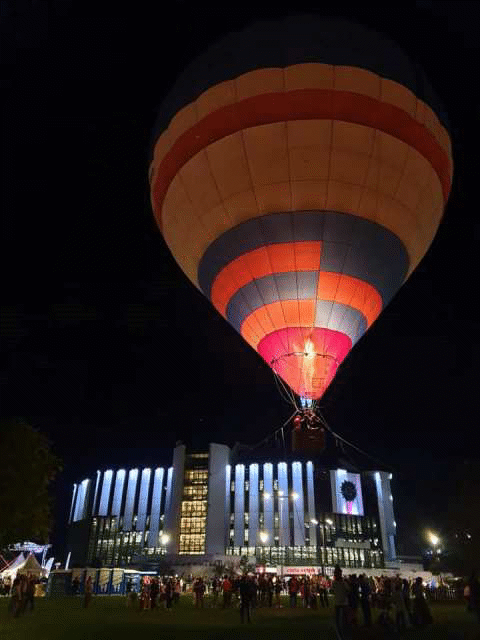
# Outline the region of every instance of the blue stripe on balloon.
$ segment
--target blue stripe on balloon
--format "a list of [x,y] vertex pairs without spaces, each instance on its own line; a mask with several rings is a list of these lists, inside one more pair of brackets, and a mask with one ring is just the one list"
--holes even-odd
[[341,273],[358,278],[373,286],[380,293],[384,307],[403,283],[409,268],[409,259],[404,245],[394,233],[378,224],[351,214],[321,211],[307,211],[305,212],[274,213],[251,219],[229,230],[217,238],[206,250],[199,263],[198,276],[200,286],[206,296],[210,299],[213,282],[222,269],[241,255],[269,244],[308,241],[319,241],[323,243],[320,267],[322,271]]

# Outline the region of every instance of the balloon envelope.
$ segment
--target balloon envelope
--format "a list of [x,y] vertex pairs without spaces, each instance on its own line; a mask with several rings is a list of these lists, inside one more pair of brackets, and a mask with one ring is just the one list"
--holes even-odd
[[453,167],[447,120],[440,104],[422,73],[393,42],[359,25],[306,16],[259,24],[224,38],[186,69],[162,107],[157,124],[150,174],[152,205],[157,222],[172,253],[184,272],[228,321],[298,395],[320,399],[345,357],[387,304],[427,251],[437,230],[450,189]]

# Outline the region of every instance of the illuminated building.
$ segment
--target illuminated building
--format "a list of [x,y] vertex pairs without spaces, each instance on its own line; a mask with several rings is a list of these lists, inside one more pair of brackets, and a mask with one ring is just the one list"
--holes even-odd
[[381,568],[395,561],[395,526],[389,471],[357,468],[339,458],[336,465],[324,455],[314,456],[297,453],[285,455],[264,451],[259,453],[237,444],[233,449],[225,445],[212,443],[206,452],[189,452],[183,444],[175,446],[171,468],[125,469],[98,471],[96,477],[84,480],[74,487],[70,511],[68,551],[72,553],[71,566],[133,566],[152,565],[166,558],[177,565],[208,564],[248,556],[259,564],[274,566],[314,566],[331,569],[336,564],[350,568]]

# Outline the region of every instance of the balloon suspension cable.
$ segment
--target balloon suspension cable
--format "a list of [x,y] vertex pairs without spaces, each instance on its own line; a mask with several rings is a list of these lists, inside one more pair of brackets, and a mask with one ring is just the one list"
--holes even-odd
[[[281,437],[284,450],[285,450],[285,437],[284,430],[298,414],[303,414],[313,411],[321,424],[333,437],[336,443],[341,449],[342,452],[354,466],[358,466],[356,462],[350,458],[344,445],[354,450],[374,462],[391,471],[395,470],[391,466],[386,464],[382,461],[369,454],[356,445],[341,436],[332,429],[329,425],[319,406],[317,401],[313,400],[312,405],[306,409],[300,408],[299,409],[293,397],[292,403],[296,409],[281,427],[277,428],[270,434],[254,446],[253,449],[257,449],[270,441],[280,436]],[[279,391],[283,394],[279,385]]]
[[285,445],[284,430],[285,428],[293,419],[299,412],[298,410],[295,410],[290,416],[283,424],[282,426],[277,428],[270,434],[262,440],[252,447],[254,449],[258,448],[267,443],[274,438],[276,439],[280,434],[283,444],[284,449]]
[[287,386],[279,375],[272,369],[274,376],[275,382],[281,396],[286,402],[294,407],[296,413],[300,411],[295,398],[295,395],[291,389]]

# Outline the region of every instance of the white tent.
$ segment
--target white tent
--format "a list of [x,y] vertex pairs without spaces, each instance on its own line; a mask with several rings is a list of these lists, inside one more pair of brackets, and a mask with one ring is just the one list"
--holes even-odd
[[17,574],[33,575],[39,577],[43,575],[44,571],[33,554],[30,552],[26,558],[21,554],[5,569],[0,574],[1,578],[10,577],[13,581]]
[[17,557],[6,566],[0,573],[0,577],[4,577],[11,576],[12,572],[16,573],[16,569],[24,563],[26,558],[21,552]]

